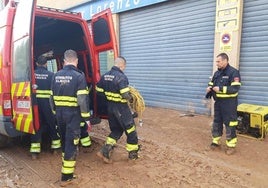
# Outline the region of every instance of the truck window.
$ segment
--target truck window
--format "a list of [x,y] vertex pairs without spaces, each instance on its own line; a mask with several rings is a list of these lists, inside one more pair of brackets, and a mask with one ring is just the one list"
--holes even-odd
[[101,18],[95,22],[93,26],[93,33],[95,34],[94,37],[94,42],[96,46],[98,46],[104,44],[109,43],[111,39],[110,36],[109,28],[108,24],[106,20],[102,18]]
[[52,60],[48,60],[47,63],[47,70],[51,72],[56,73],[58,71],[57,68],[57,63],[56,59],[50,59]]
[[31,70],[31,66],[28,62],[32,61],[28,53],[31,50],[29,42],[30,42],[29,37],[25,37],[25,38],[18,41],[14,42],[14,48],[16,48],[15,54],[13,56],[13,65],[12,74],[13,82],[25,82],[30,80]]
[[107,50],[109,51],[100,52],[99,55],[100,67],[100,71],[101,75],[105,73],[109,70],[110,70],[114,63],[114,51],[112,50]]
[[13,35],[12,39],[13,41],[12,70],[12,83],[26,82],[31,80],[31,76],[32,68],[31,64],[33,63],[32,54],[32,29],[31,31],[32,23],[32,15],[34,11],[34,0],[30,0],[26,1],[21,1],[18,5],[16,9],[16,12],[13,25]]

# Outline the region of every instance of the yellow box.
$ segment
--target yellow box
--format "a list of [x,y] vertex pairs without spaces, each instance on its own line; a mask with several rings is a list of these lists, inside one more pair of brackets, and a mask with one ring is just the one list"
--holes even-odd
[[242,134],[246,134],[254,137],[263,139],[268,131],[268,106],[266,106],[256,105],[243,103],[243,104],[238,105],[237,109],[238,117],[238,123],[237,130]]

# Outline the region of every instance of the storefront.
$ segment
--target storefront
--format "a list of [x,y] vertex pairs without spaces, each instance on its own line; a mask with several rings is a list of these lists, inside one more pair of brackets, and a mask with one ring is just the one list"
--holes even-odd
[[239,68],[242,79],[242,85],[239,98],[239,103],[245,103],[263,105],[268,106],[268,86],[267,82],[268,80],[268,49],[268,2],[265,0],[245,0],[244,3],[242,35],[241,39],[240,62],[240,66]]
[[[131,84],[140,91],[144,98],[147,106],[167,108],[202,114],[211,114],[211,107],[207,100],[204,99],[206,87],[210,77],[213,73],[215,44],[215,28],[216,6],[217,1],[213,0],[204,0],[200,1],[192,0],[154,0],[150,1],[130,0],[107,0],[105,1],[92,1],[73,8],[72,11],[80,11],[86,19],[90,20],[91,15],[108,7],[118,15],[118,34],[120,50],[120,55],[124,56],[127,60],[127,66],[126,73]],[[239,68],[242,76],[242,85],[238,103],[247,103],[264,105],[268,105],[268,86],[266,83],[268,76],[268,39],[268,3],[264,0],[244,0],[243,20],[241,42],[241,48]],[[110,67],[105,60],[101,68],[104,73]]]

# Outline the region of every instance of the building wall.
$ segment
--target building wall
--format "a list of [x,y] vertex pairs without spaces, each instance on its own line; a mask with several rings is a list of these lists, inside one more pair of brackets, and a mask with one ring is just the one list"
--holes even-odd
[[85,2],[89,2],[91,0],[37,0],[37,5],[42,6],[53,8],[60,9],[67,9],[74,6],[81,4]]
[[239,69],[241,74],[242,84],[239,94],[239,103],[245,103],[268,106],[268,86],[267,82],[268,78],[268,17],[268,0],[244,0],[243,22],[242,31],[240,57]]
[[212,73],[214,40],[215,16],[216,4],[214,0],[204,0],[200,1],[190,0],[182,0],[178,1],[169,1],[135,10],[120,13],[120,54],[127,59],[127,67],[125,72],[129,79],[130,84],[140,91],[148,106],[160,107],[181,110],[193,113],[206,114],[210,114],[210,108],[204,99],[206,86]]
[[[267,0],[238,0],[234,1],[224,0],[211,1],[207,0],[203,1],[197,8],[209,4],[215,8],[206,10],[209,12],[213,11],[213,15],[208,16],[209,23],[205,19],[194,24],[200,24],[200,31],[206,27],[201,27],[203,23],[216,25],[209,28],[210,34],[202,33],[199,38],[208,38],[204,44],[211,44],[205,50],[210,55],[205,55],[207,64],[201,68],[206,71],[206,76],[199,78],[193,87],[189,87],[183,96],[174,92],[174,87],[178,93],[182,89],[176,85],[184,80],[187,85],[189,73],[182,78],[169,73],[165,74],[163,66],[156,78],[167,78],[172,77],[172,83],[170,83],[173,88],[150,86],[145,84],[146,77],[153,78],[153,75],[149,75],[156,67],[168,61],[178,61],[177,65],[182,65],[178,58],[179,50],[176,55],[172,54],[163,61],[154,57],[159,56],[163,57],[168,53],[162,53],[166,48],[167,45],[176,45],[172,48],[184,47],[185,43],[181,44],[175,42],[181,37],[178,37],[168,44],[165,40],[156,43],[158,47],[148,46],[152,48],[150,52],[161,50],[153,56],[151,61],[145,53],[147,43],[141,44],[147,40],[154,41],[151,37],[165,34],[155,31],[165,23],[167,31],[171,31],[174,26],[181,30],[185,27],[173,25],[168,19],[180,12],[182,7],[189,5],[193,9],[195,4],[200,1],[188,0],[159,0],[158,4],[136,8],[135,7],[131,10],[121,10],[115,13],[117,17],[116,22],[119,26],[117,29],[118,38],[120,43],[120,55],[126,56],[129,64],[126,72],[130,79],[133,85],[137,87],[145,97],[146,103],[152,106],[172,108],[189,111],[193,106],[193,111],[199,113],[209,113],[211,106],[205,106],[208,104],[202,102],[200,97],[203,97],[208,78],[216,69],[214,56],[223,51],[228,53],[230,57],[230,63],[239,69],[242,77],[242,85],[238,99],[240,103],[248,103],[268,106],[268,84],[266,84],[267,79],[268,55],[267,39],[268,4]],[[105,6],[98,5],[102,2],[121,2],[121,0],[112,0],[94,1],[90,2],[87,0],[85,4],[79,5],[78,1],[68,3],[76,4],[71,8],[72,4],[65,4],[65,6],[74,11],[83,11],[88,14],[89,13],[91,4],[96,4],[102,8]],[[193,57],[185,53],[189,57],[185,59],[186,64],[179,69],[170,70],[175,71],[183,70],[182,73],[189,69],[192,74],[195,71],[194,66],[197,61],[193,62],[193,67],[191,68],[192,63],[187,61]],[[161,99],[162,91],[167,91],[174,99],[172,103],[165,93]],[[150,20],[163,20],[153,27],[150,27]],[[141,80],[140,76],[146,66],[150,68]],[[205,14],[200,10],[194,10],[199,14],[198,18]],[[187,20],[183,20],[183,14],[179,17],[185,26]],[[188,33],[197,33],[192,26]],[[229,36],[229,42],[225,41],[223,36]],[[169,37],[181,31],[175,30]],[[193,38],[189,38],[186,43],[190,43]],[[193,45],[187,52],[192,49],[198,45]],[[165,13],[165,9],[170,9],[170,12]],[[191,98],[191,94],[197,95]],[[49,2],[56,4],[53,0]],[[193,20],[189,19],[189,21],[195,21],[197,18]],[[171,10],[174,3],[174,10]],[[179,36],[184,36],[182,32]],[[143,49],[138,53],[138,49]],[[141,20],[137,19],[142,16]],[[145,32],[142,36],[141,32]],[[195,91],[191,91],[194,87]]]

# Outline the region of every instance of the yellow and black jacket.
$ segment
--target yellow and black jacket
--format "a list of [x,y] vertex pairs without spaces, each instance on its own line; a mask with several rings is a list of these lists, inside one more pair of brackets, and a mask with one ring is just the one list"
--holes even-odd
[[81,115],[81,116],[85,121],[89,120],[90,115],[89,108],[89,92],[86,81],[84,73],[72,65],[66,65],[66,66],[55,74],[52,80],[52,100],[51,104],[54,110],[59,107],[74,108],[80,109]]
[[51,81],[54,74],[46,69],[45,67],[37,66],[37,68],[35,70],[35,77],[37,86],[36,93],[36,97],[39,98],[44,98],[49,99],[51,94]]
[[107,101],[111,102],[120,103],[126,103],[132,98],[130,94],[130,89],[128,85],[129,85],[128,79],[126,76],[118,67],[114,66],[113,66],[111,70],[103,75],[100,81],[97,83],[96,90],[98,93],[103,94],[106,96]]
[[228,64],[225,69],[221,70],[217,70],[214,74],[212,79],[209,83],[208,85],[212,87],[217,86],[219,86],[220,90],[220,92],[214,93],[213,94],[214,99],[222,99],[235,98],[238,96],[238,92],[240,88],[241,84],[241,79],[239,71],[233,67]]

